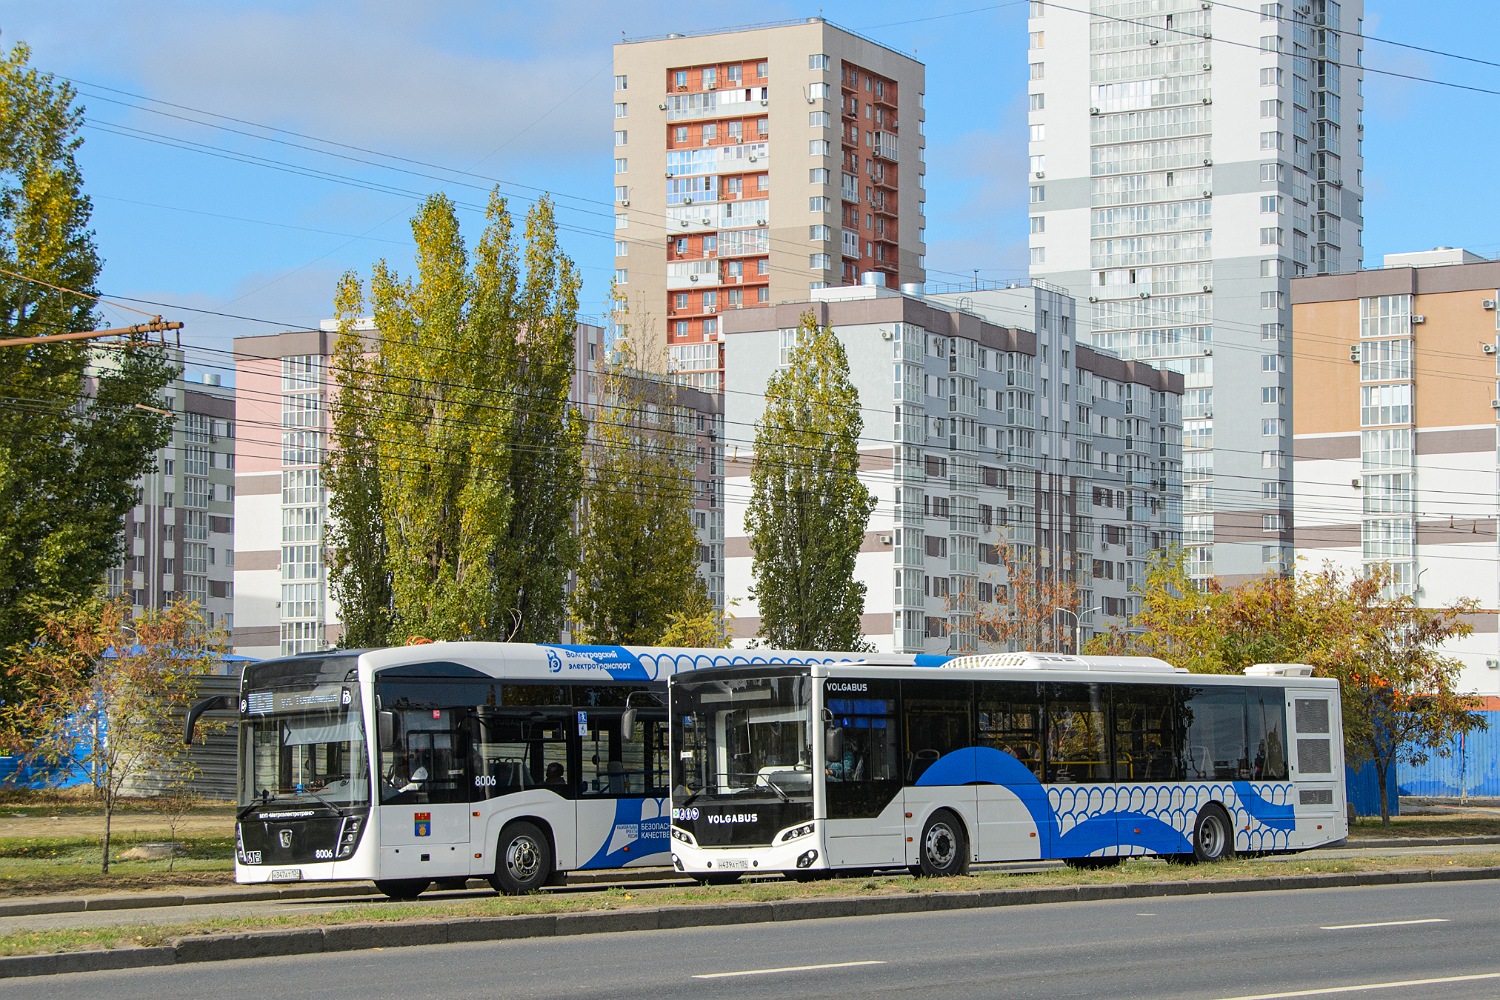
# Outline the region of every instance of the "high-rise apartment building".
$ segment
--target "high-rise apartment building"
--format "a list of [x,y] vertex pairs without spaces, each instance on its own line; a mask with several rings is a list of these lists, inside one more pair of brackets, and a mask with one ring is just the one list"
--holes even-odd
[[1071,650],[1074,638],[1119,625],[1139,610],[1132,586],[1141,581],[1148,554],[1180,539],[1181,375],[1093,350],[1075,342],[1072,298],[1038,281],[1031,286],[928,296],[869,284],[816,291],[811,300],[726,316],[728,365],[742,389],[725,395],[726,586],[739,639],[758,635],[760,620],[752,589],[752,552],[745,528],[756,422],[762,417],[766,382],[788,362],[804,312],[832,328],[845,347],[863,415],[859,476],[877,499],[856,564],[856,576],[867,585],[862,631],[880,652],[972,652],[984,644],[975,620],[981,605],[1005,606],[1008,562],[1032,566],[1038,580],[1055,577],[1076,587],[1077,607],[1045,610],[1036,631],[1056,636],[1054,647]]
[[804,299],[812,288],[856,284],[864,272],[883,273],[889,285],[924,281],[924,67],[912,58],[816,18],[748,30],[636,40],[614,46],[614,135],[616,278],[642,345],[663,347],[669,365],[686,383],[715,392],[723,389],[722,315],[728,311]]
[[204,620],[211,626],[233,629],[235,405],[232,389],[221,386],[219,375],[210,372],[200,382],[177,378],[166,390],[165,402],[175,416],[171,439],[156,455],[156,469],[137,480],[137,502],[125,518],[126,554],[124,564],[107,572],[109,595],[128,595],[135,613],[161,608],[173,600],[197,601]]
[[[233,563],[235,608],[233,640],[237,654],[265,657],[317,650],[339,642],[343,638],[337,601],[330,592],[325,534],[329,501],[322,474],[331,428],[329,403],[336,386],[330,367],[338,324],[326,320],[322,328],[235,339],[238,461],[234,474],[238,493],[231,488],[238,520]],[[697,458],[693,515],[700,542],[700,571],[712,600],[723,606],[722,397],[674,384],[671,399],[680,426],[693,437]],[[594,372],[604,359],[606,332],[601,325],[579,321],[574,335],[574,373],[570,401],[584,411],[597,404]],[[359,328],[372,340],[380,335],[371,320],[361,320]]]
[[1469,597],[1491,612],[1472,616],[1473,633],[1444,649],[1464,663],[1462,689],[1500,696],[1500,634],[1493,609],[1500,605],[1500,577],[1497,573],[1497,421],[1500,417],[1500,319],[1500,264],[1457,249],[1386,255],[1384,269],[1292,281],[1295,545],[1310,569],[1330,562],[1351,573],[1367,572],[1378,564],[1391,568],[1393,592],[1414,597],[1422,607],[1441,607]]
[[1191,573],[1234,581],[1290,565],[1291,534],[1264,528],[1271,516],[1290,524],[1289,283],[1293,276],[1353,272],[1361,260],[1362,191],[1360,29],[1364,0],[1229,4],[1206,0],[1093,0],[1067,8],[1038,0],[1030,4],[1029,177],[1031,274],[1068,288],[1081,302],[1080,334],[1100,349],[1170,367],[1184,373],[1184,537]]

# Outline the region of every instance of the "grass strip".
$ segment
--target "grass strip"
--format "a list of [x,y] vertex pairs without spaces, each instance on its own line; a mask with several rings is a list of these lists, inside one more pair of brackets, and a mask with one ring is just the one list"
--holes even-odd
[[1317,874],[1362,873],[1500,866],[1499,850],[1455,856],[1439,854],[1381,858],[1321,859],[1312,853],[1289,860],[1245,859],[1198,866],[1178,866],[1145,859],[1127,861],[1118,868],[1098,871],[1054,870],[1029,873],[986,873],[958,878],[920,880],[901,875],[838,879],[807,883],[772,880],[717,887],[616,888],[588,894],[540,894],[524,897],[449,898],[403,903],[385,901],[347,906],[325,912],[217,919],[166,925],[119,925],[90,928],[27,931],[0,936],[0,954],[6,956],[163,945],[183,936],[362,923],[395,923],[408,921],[602,911],[665,906],[722,906],[755,902],[1037,888],[1080,885],[1188,882],[1215,879],[1242,879]]

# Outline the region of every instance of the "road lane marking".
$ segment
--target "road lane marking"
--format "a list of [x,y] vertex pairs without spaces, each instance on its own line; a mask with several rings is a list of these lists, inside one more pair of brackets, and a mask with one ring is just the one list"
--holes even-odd
[[1449,922],[1448,918],[1426,918],[1418,919],[1351,924],[1323,926],[1319,929],[1326,930],[1359,929],[1368,928],[1425,924],[1444,922]]
[[1493,973],[1443,977],[1425,979],[1362,984],[1347,986],[1262,994],[1225,998],[1220,1000],[1284,1000],[1290,998],[1322,996],[1376,990],[1500,979],[1500,972]]
[[838,963],[764,969],[694,975],[692,978],[703,979],[711,979],[781,973],[832,969],[887,964],[883,961],[870,960]]

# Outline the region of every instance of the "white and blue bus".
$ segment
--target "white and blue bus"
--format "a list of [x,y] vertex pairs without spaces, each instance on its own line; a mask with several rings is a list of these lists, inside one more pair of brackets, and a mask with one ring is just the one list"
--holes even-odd
[[1347,837],[1338,682],[1314,677],[1305,665],[1269,664],[1247,668],[1243,676],[1191,674],[1154,658],[1013,653],[956,658],[936,670],[824,662],[684,672],[668,681],[672,770],[671,850],[675,869],[713,883],[764,872],[807,878],[840,869],[904,869],[927,876],[962,874],[974,863],[1058,858],[1080,867],[1105,867],[1135,854],[1202,862],[1240,853],[1290,852],[1339,843]]
[[[236,882],[371,880],[392,898],[413,898],[433,884],[456,887],[480,876],[504,893],[532,892],[566,870],[668,864],[666,678],[682,669],[818,663],[859,659],[860,654],[466,642],[306,654],[248,664],[241,679]],[[207,699],[189,715],[186,736],[203,711],[227,705],[227,699]],[[883,661],[937,664],[947,658],[907,656]]]

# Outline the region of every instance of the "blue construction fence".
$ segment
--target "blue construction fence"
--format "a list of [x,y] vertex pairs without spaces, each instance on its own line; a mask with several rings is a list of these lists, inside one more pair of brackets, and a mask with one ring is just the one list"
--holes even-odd
[[1500,711],[1483,711],[1476,713],[1487,722],[1487,728],[1464,734],[1450,743],[1448,756],[1431,755],[1425,764],[1418,767],[1399,765],[1397,771],[1398,786],[1402,795],[1456,798],[1463,796],[1500,797]]

